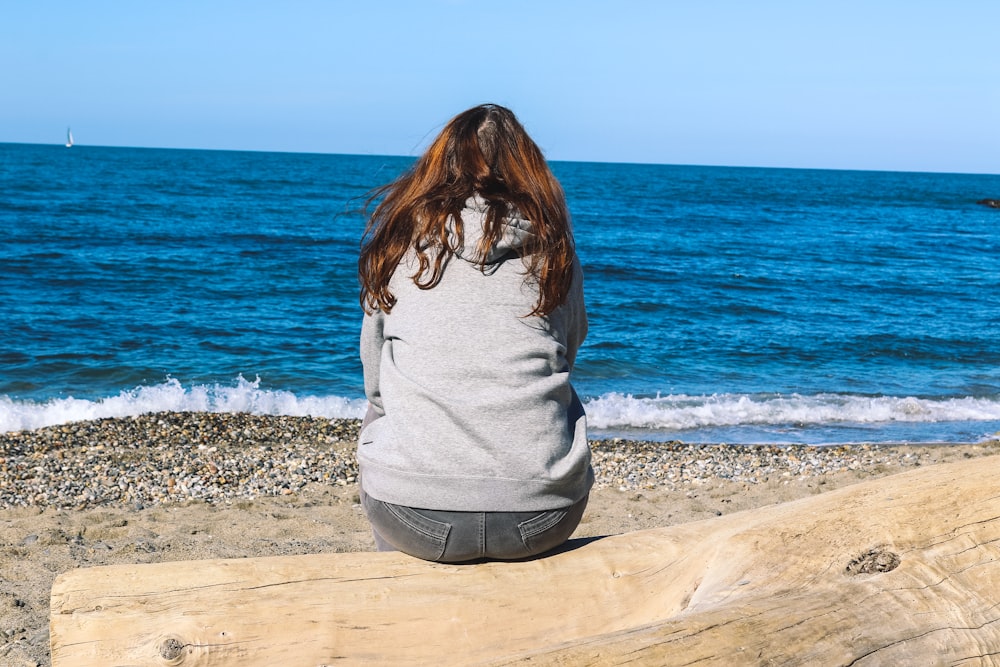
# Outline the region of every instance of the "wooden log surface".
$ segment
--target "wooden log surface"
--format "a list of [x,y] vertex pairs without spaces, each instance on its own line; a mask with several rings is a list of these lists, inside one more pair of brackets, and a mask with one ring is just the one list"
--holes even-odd
[[1000,491],[993,457],[921,468],[797,501],[682,525],[572,543],[566,551],[526,563],[434,564],[391,553],[356,553],[107,566],[66,572],[54,581],[51,604],[51,643],[53,667],[170,666],[505,664],[556,665],[1000,665]]

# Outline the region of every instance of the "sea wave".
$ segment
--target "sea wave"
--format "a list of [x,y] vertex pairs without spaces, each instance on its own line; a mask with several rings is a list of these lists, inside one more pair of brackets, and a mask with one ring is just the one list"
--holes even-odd
[[[610,433],[626,433],[654,439],[675,438],[703,441],[749,442],[790,440],[811,442],[846,441],[855,436],[878,441],[898,440],[975,439],[1000,427],[1000,396],[935,398],[825,394],[737,394],[636,396],[612,392],[584,400],[589,425],[597,438]],[[240,376],[230,383],[184,385],[172,377],[159,384],[135,387],[100,399],[57,398],[39,402],[0,396],[0,432],[27,430],[77,421],[130,416],[157,412],[182,411],[346,418],[362,418],[367,405],[363,397],[301,395],[290,391],[262,388],[260,378],[250,381]],[[959,431],[934,425],[965,424]]]
[[159,384],[139,387],[122,391],[117,395],[94,400],[77,399],[72,397],[54,399],[43,402],[21,401],[0,395],[0,432],[26,430],[78,421],[115,417],[127,417],[156,412],[179,411],[230,413],[242,412],[265,415],[309,416],[332,418],[359,418],[363,415],[366,404],[364,399],[335,396],[300,396],[288,391],[261,389],[259,378],[249,381],[240,376],[231,385],[209,384],[184,386],[178,380],[170,378]]
[[585,402],[589,425],[598,429],[646,429],[680,431],[713,427],[786,425],[800,427],[852,424],[866,425],[900,423],[973,422],[1000,421],[1000,397],[965,397],[931,398],[829,394],[804,395],[792,394],[723,394],[698,396],[680,395],[641,397],[617,393],[609,393]]

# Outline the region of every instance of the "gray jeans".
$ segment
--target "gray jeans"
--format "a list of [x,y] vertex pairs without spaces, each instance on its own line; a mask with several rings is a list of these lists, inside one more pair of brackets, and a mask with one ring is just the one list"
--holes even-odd
[[567,540],[580,523],[588,500],[587,496],[570,507],[548,511],[512,512],[470,512],[429,510],[391,504],[371,498],[362,489],[360,495],[362,507],[372,526],[377,548],[381,551],[400,551],[425,560],[448,563],[454,563],[485,559],[496,560],[516,560],[530,558],[556,548]]

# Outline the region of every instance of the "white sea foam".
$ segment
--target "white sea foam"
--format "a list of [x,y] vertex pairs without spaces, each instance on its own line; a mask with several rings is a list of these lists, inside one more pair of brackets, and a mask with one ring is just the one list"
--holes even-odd
[[[857,426],[886,431],[908,424],[918,425],[919,440],[933,439],[930,434],[941,432],[946,440],[951,432],[925,426],[940,423],[1000,423],[1000,397],[925,398],[828,394],[804,395],[755,394],[679,395],[640,397],[612,392],[585,401],[589,424],[595,431],[660,433],[683,438],[706,437],[723,441],[775,439],[776,429],[790,428],[798,432],[827,430],[826,438],[832,428]],[[362,418],[366,405],[364,398],[299,395],[288,391],[261,389],[259,378],[251,382],[240,376],[231,384],[204,384],[185,386],[174,378],[155,385],[137,387],[94,401],[69,397],[39,402],[23,401],[0,395],[0,432],[32,429],[76,421],[168,411],[188,411],[344,418]],[[747,431],[743,437],[733,430]]]
[[805,395],[747,394],[722,394],[706,396],[671,395],[645,398],[615,393],[609,393],[585,402],[589,425],[598,429],[649,429],[679,431],[711,427],[786,425],[801,427],[847,424],[870,424],[956,422],[984,422],[1000,420],[1000,398],[961,397],[957,398],[929,399],[911,397],[867,396],[831,394]]
[[0,396],[0,432],[24,430],[77,421],[113,417],[125,417],[163,411],[191,411],[225,413],[243,412],[266,415],[311,416],[334,418],[361,418],[365,409],[365,399],[334,396],[300,396],[287,391],[261,389],[259,378],[251,382],[241,376],[231,385],[218,384],[183,386],[177,379],[169,379],[161,384],[138,387],[96,400],[87,400],[70,397],[40,402],[14,400],[6,396]]

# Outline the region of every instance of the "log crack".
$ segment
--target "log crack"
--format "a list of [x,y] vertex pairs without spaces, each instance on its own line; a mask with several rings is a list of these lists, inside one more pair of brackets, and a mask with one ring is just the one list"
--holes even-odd
[[861,661],[881,651],[940,632],[953,631],[977,631],[981,630],[987,626],[1000,621],[1000,618],[995,618],[976,626],[947,626],[936,628],[908,637],[902,638],[871,650],[859,656],[846,665],[846,667],[852,667]]
[[283,581],[247,587],[241,590],[259,590],[269,588],[325,581],[335,581],[339,583],[347,583],[364,582],[384,580],[399,580],[417,576],[421,576],[417,573],[412,574],[393,575],[353,578],[349,579],[340,577],[322,577]]

